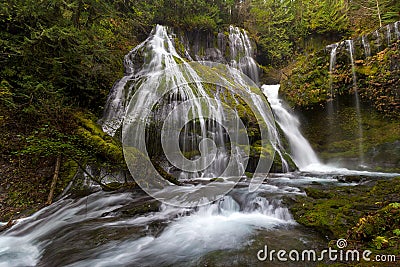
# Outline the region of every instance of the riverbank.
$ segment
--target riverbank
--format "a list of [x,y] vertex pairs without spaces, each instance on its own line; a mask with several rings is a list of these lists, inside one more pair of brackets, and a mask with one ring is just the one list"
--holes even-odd
[[398,192],[400,192],[400,177],[394,178],[376,178],[356,176],[341,180],[344,183],[349,183],[354,179],[361,184],[356,186],[348,184],[345,186],[330,186],[316,185],[305,188],[306,196],[297,196],[286,199],[286,204],[290,205],[290,210],[297,222],[318,231],[330,240],[329,244],[333,246],[338,238],[347,239],[348,249],[367,250],[371,250],[374,255],[381,254],[400,256],[400,197]]

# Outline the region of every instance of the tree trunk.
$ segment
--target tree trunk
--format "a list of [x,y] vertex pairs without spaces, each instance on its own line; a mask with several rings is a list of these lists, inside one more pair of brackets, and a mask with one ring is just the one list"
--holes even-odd
[[380,27],[382,27],[381,15],[379,6],[379,2],[380,1],[376,0],[377,11],[379,20]]
[[49,205],[52,203],[53,199],[53,197],[56,185],[58,179],[61,162],[61,155],[58,155],[56,162],[55,170],[54,172],[53,179],[52,181],[50,190],[46,204]]

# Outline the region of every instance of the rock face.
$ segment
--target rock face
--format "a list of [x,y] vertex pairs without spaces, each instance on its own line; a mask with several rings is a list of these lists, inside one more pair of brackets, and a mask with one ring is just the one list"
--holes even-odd
[[399,60],[400,54],[398,41],[400,37],[399,22],[381,28],[371,33],[353,40],[345,41],[327,46],[326,49],[302,58],[285,72],[282,82],[282,92],[289,103],[300,108],[311,108],[317,106],[324,106],[326,102],[341,96],[353,94],[357,89],[363,101],[369,103],[388,117],[399,118],[400,114],[400,67]]
[[399,22],[381,28],[376,31],[353,40],[348,40],[330,45],[323,50],[309,56],[305,56],[284,71],[283,79],[281,83],[281,94],[294,108],[302,110],[301,119],[305,135],[322,159],[351,168],[360,165],[365,165],[375,170],[399,172],[398,148],[397,144],[400,134],[398,125],[400,118],[400,57]]

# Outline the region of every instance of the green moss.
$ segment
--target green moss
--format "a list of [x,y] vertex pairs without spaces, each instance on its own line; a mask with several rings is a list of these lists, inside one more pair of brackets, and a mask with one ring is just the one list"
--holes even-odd
[[400,252],[398,245],[400,241],[399,231],[400,223],[400,210],[399,203],[395,202],[387,205],[380,209],[360,218],[355,226],[349,230],[349,235],[351,239],[363,242],[365,247],[372,248],[376,250],[380,250],[384,249],[388,250],[392,253],[397,254]]
[[327,100],[329,89],[329,71],[328,73],[329,66],[326,66],[327,59],[327,55],[321,54],[313,54],[306,56],[299,57],[297,62],[284,71],[285,75],[281,82],[281,92],[289,103],[294,106],[306,108],[323,103]]
[[321,190],[319,190],[311,187],[309,188],[305,188],[305,193],[306,191],[307,196],[316,199],[321,199],[325,198],[327,199],[332,198],[333,195],[329,192],[328,192]]
[[95,153],[100,157],[106,160],[110,161],[114,163],[123,163],[124,161],[122,150],[122,146],[120,142],[104,133],[98,124],[95,123],[92,115],[89,114],[79,113],[74,114],[78,124],[75,134],[81,138],[85,146],[86,147]]
[[369,76],[373,76],[377,74],[378,70],[379,69],[375,66],[368,65],[364,65],[357,68],[357,73],[361,75]]
[[296,220],[303,225],[315,228],[324,234],[329,235],[332,239],[345,238],[355,244],[361,242],[364,247],[373,246],[375,240],[378,236],[382,236],[389,240],[398,240],[398,236],[393,232],[400,226],[400,210],[399,205],[392,204],[398,199],[398,193],[400,189],[400,177],[389,180],[383,180],[379,181],[372,187],[365,185],[360,185],[356,187],[338,187],[318,189],[316,188],[306,188],[307,196],[300,196],[292,206],[291,211]]
[[[337,58],[336,67],[332,74],[329,73],[329,55],[324,50],[317,53],[299,57],[296,62],[284,70],[284,74],[281,83],[281,92],[289,103],[293,106],[304,109],[308,109],[318,105],[325,105],[326,101],[330,99],[330,87],[331,85],[335,96],[350,95],[354,94],[353,75],[351,66],[349,64],[347,55],[344,53],[339,53]],[[357,87],[363,101],[368,103],[388,117],[393,118],[400,118],[399,104],[400,74],[400,66],[398,63],[400,59],[399,41],[382,51],[364,60],[355,60],[355,69],[357,76]]]

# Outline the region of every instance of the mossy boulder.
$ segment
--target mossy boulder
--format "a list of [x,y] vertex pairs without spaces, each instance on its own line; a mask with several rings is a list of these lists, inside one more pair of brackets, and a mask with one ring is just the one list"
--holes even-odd
[[109,161],[113,163],[118,163],[120,164],[124,162],[124,160],[121,143],[119,141],[104,133],[100,126],[95,122],[96,120],[94,116],[89,113],[78,112],[74,114],[78,126],[75,132],[82,142],[84,147],[96,154],[96,156],[106,161]]
[[397,230],[400,226],[400,197],[398,193],[400,190],[400,177],[397,178],[374,181],[365,184],[352,187],[347,186],[345,187],[339,186],[329,187],[313,187],[305,188],[307,196],[300,196],[290,199],[287,203],[291,206],[290,209],[297,222],[306,226],[314,228],[332,239],[345,238],[357,244],[361,242],[363,246],[370,246],[377,242],[376,238],[382,236],[389,240],[398,240]]

